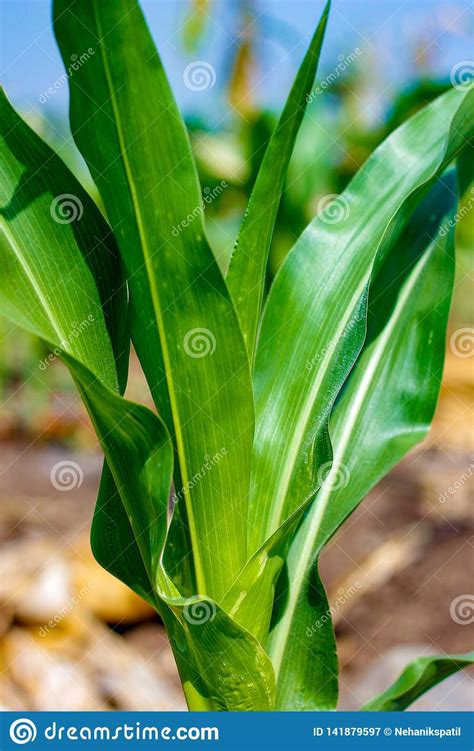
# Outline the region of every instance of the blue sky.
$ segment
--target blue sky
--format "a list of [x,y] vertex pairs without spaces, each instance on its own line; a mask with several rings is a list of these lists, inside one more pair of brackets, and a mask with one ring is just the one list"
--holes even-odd
[[[438,76],[448,78],[450,70],[459,61],[472,60],[472,17],[468,0],[335,0],[320,68],[322,78],[333,70],[338,61],[357,47],[364,51],[357,63],[370,72],[370,83],[380,96],[378,102],[389,101],[391,89],[410,82],[414,75],[416,51],[423,50],[423,66]],[[212,119],[225,104],[225,71],[233,57],[238,42],[237,1],[233,0],[214,0],[206,33],[199,48],[191,54],[184,53],[182,42],[182,25],[190,7],[190,0],[143,0],[142,4],[180,104],[186,112],[207,114]],[[59,79],[64,69],[51,30],[49,0],[2,0],[2,81],[13,103],[24,112],[39,111],[41,115],[61,119],[66,116],[68,100],[67,85],[62,86],[43,104],[40,95]],[[266,106],[275,107],[281,103],[323,7],[323,0],[252,0],[256,20],[252,24],[258,52],[258,62],[255,84],[255,98]],[[197,59],[209,62],[216,69],[216,85],[205,91],[190,91],[183,83],[183,72],[187,64]]]

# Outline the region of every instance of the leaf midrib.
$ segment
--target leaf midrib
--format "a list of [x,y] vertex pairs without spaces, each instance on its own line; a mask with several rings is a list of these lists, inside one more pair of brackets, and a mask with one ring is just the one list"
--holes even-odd
[[[164,329],[160,317],[156,312],[161,310],[159,294],[152,270],[150,266],[150,253],[140,207],[133,180],[132,171],[128,160],[121,120],[120,113],[112,83],[112,78],[103,41],[104,36],[96,8],[96,0],[92,0],[92,5],[94,17],[98,33],[101,58],[103,63],[106,81],[109,91],[121,156],[134,211],[140,241],[155,314],[155,322],[157,327],[164,363],[171,408],[174,419],[174,430],[176,437],[177,449],[183,486],[188,488],[189,482],[184,444],[180,428],[181,423],[177,401],[173,386],[173,381],[169,376],[171,365]],[[206,591],[195,520],[191,503],[187,502],[185,497],[186,506],[195,567],[196,580],[201,592]]]

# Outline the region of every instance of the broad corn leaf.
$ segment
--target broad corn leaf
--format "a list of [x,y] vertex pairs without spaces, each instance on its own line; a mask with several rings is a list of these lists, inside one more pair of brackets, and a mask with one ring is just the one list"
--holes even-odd
[[451,235],[438,236],[438,226],[454,195],[453,188],[444,185],[436,187],[418,210],[373,283],[370,292],[366,343],[331,419],[331,438],[334,450],[333,465],[293,542],[287,562],[290,591],[280,593],[284,599],[283,612],[270,637],[269,649],[277,676],[277,704],[282,710],[292,705],[295,694],[301,697],[301,708],[318,708],[320,686],[333,681],[336,668],[334,660],[314,662],[313,649],[319,650],[329,612],[326,598],[314,583],[317,578],[317,557],[324,544],[379,478],[426,434],[434,411],[441,381],[446,327],[453,281],[454,265]]
[[[205,236],[201,211],[202,199],[187,134],[141,10],[135,0],[83,0],[55,0],[54,7],[55,31],[64,60],[68,61],[78,47],[94,50],[88,62],[70,75],[72,132],[98,187],[119,246],[129,283],[132,337],[157,406],[172,435],[176,456],[174,479],[179,503],[184,505],[199,593],[219,599],[246,560],[246,528],[251,440],[253,435],[253,403],[249,366],[244,343],[228,290]],[[207,458],[219,456],[211,471],[203,471]],[[188,214],[196,218],[182,226]]]
[[[92,538],[95,555],[107,568],[150,602],[160,613],[167,628],[187,696],[204,709],[271,709],[274,699],[273,667],[259,642],[212,601],[211,617],[203,625],[193,607],[202,597],[183,598],[163,569],[162,562],[167,532],[167,512],[173,462],[173,446],[163,421],[148,409],[121,397],[115,360],[121,361],[119,350],[115,359],[111,337],[115,343],[123,330],[118,313],[126,314],[126,304],[109,312],[118,327],[108,330],[101,306],[108,308],[125,290],[110,231],[97,208],[57,156],[23,123],[3,97],[1,111],[2,226],[0,252],[3,271],[0,281],[0,313],[41,338],[60,355],[72,373],[95,428],[107,460],[102,479]],[[79,210],[76,216],[60,222],[51,210],[58,195],[65,195]],[[78,336],[70,335],[74,328],[93,311],[91,325],[81,329]],[[239,666],[238,679],[229,666]],[[163,581],[169,582],[169,589],[160,589]]]
[[396,240],[408,218],[422,196],[422,192],[464,146],[472,129],[474,92],[452,90],[423,109],[393,133],[372,155],[341,196],[307,227],[288,256],[276,278],[265,306],[258,345],[254,381],[256,412],[256,430],[253,453],[249,521],[249,551],[255,550],[303,500],[311,496],[320,485],[331,460],[328,430],[328,422],[334,401],[364,342],[366,295],[374,263],[380,264]]
[[425,437],[429,429],[436,405],[440,387],[444,360],[444,344],[454,276],[453,232],[446,232],[451,216],[444,211],[456,200],[456,186],[451,177],[435,186],[418,208],[370,287],[367,334],[363,349],[331,416],[330,432],[333,449],[333,465],[304,523],[318,532],[313,538],[313,548],[319,551],[366,493],[413,447]]
[[[105,221],[92,201],[62,162],[22,121],[2,94],[1,100],[2,160],[2,217],[1,248],[2,264],[0,309],[9,319],[43,339],[68,364],[96,428],[109,464],[102,479],[100,504],[117,504],[117,484],[124,504],[128,503],[125,516],[121,511],[114,522],[122,524],[120,545],[128,538],[130,556],[122,556],[118,544],[109,560],[127,584],[149,599],[153,580],[153,558],[164,538],[166,510],[172,460],[171,446],[166,429],[155,415],[145,408],[127,401],[118,395],[125,385],[128,345],[122,320],[126,314],[126,288],[113,238]],[[161,486],[154,479],[151,497],[148,489],[144,499],[140,499],[140,486],[145,483],[154,463]],[[156,453],[160,452],[167,469],[160,471]],[[103,527],[108,541],[112,529]]]

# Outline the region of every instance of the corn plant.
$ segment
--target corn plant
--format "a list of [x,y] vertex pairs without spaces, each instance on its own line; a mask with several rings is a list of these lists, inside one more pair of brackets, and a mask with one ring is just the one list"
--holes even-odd
[[[468,187],[467,152],[474,96],[465,86],[455,87],[407,120],[373,153],[343,193],[314,218],[295,243],[267,292],[266,269],[275,219],[292,150],[314,83],[329,7],[325,9],[263,157],[228,269],[220,267],[206,237],[201,190],[186,130],[139,5],[135,0],[55,0],[53,10],[55,35],[68,72],[71,127],[75,142],[91,171],[107,220],[59,157],[26,124],[2,95],[2,223],[0,313],[45,341],[69,368],[106,456],[90,538],[97,561],[154,607],[167,629],[190,710],[328,710],[336,707],[338,690],[336,647],[327,597],[318,574],[319,553],[372,486],[427,433],[439,390],[454,269],[453,232],[457,195]],[[423,658],[411,663],[393,686],[363,708],[402,710],[428,688],[474,660],[474,654]],[[130,340],[134,345],[157,411],[125,398]]]

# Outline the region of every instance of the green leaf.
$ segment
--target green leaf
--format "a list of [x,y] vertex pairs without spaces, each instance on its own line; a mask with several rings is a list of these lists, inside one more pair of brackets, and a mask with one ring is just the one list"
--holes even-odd
[[268,633],[273,607],[275,591],[275,586],[287,556],[291,541],[300,522],[303,514],[308,505],[307,501],[303,506],[296,510],[249,560],[233,583],[223,600],[223,605],[236,622],[243,626],[259,640],[264,641]]
[[408,451],[426,436],[434,413],[440,388],[443,368],[446,330],[454,278],[453,233],[445,231],[452,215],[445,213],[450,205],[453,213],[456,197],[454,180],[448,179],[435,186],[420,205],[371,285],[369,299],[367,335],[363,350],[351,374],[331,417],[330,431],[333,448],[333,465],[326,482],[317,495],[305,525],[312,527],[312,549],[319,551],[363,497]]
[[[109,228],[90,198],[52,150],[36,136],[14,111],[2,90],[0,97],[0,120],[2,139],[1,162],[2,172],[1,200],[2,242],[2,285],[6,290],[1,302],[5,313],[55,345],[62,344],[61,349],[88,363],[96,376],[114,390],[119,388],[115,359],[121,361],[121,381],[126,380],[128,345],[124,322],[126,311],[126,288],[117,255],[116,245]],[[32,210],[42,219],[36,223],[28,221]],[[31,307],[25,306],[25,299],[32,299]],[[49,250],[47,243],[54,243]]]
[[458,655],[420,657],[411,662],[403,671],[395,682],[390,687],[363,706],[361,711],[401,711],[405,709],[417,699],[430,689],[454,673],[474,663],[474,651]]
[[[67,351],[93,371],[107,385],[122,392],[127,381],[129,343],[125,325],[127,302],[126,286],[113,236],[93,202],[56,155],[28,127],[17,115],[2,92],[1,98],[2,164],[2,286],[1,311],[11,319],[49,342],[50,347],[58,352]],[[149,601],[156,600],[150,594],[150,583],[109,467],[105,464],[93,523],[91,544],[95,556],[104,567]]]
[[446,183],[436,186],[417,210],[370,288],[367,337],[364,348],[349,378],[347,386],[333,413],[330,425],[334,454],[332,467],[292,544],[287,564],[290,589],[283,613],[270,638],[269,650],[277,675],[277,705],[285,709],[294,692],[304,695],[307,709],[318,707],[320,685],[333,681],[336,668],[333,660],[310,660],[316,644],[323,651],[324,635],[322,627],[331,618],[325,596],[314,587],[319,552],[330,537],[354,509],[371,487],[413,446],[425,436],[433,415],[441,382],[445,336],[454,272],[452,237],[449,233],[438,234],[438,227],[450,218],[442,215],[455,197],[453,184]]
[[[89,50],[89,59],[69,75],[71,95],[71,126],[77,144],[87,162],[99,190],[120,249],[129,282],[131,335],[159,411],[170,431],[175,447],[175,487],[185,506],[198,591],[219,600],[246,560],[246,527],[251,446],[253,433],[253,403],[249,365],[244,343],[226,285],[205,237],[202,216],[202,199],[187,134],[141,11],[135,0],[56,0],[54,4],[54,28],[65,64],[78,49]],[[214,463],[210,472],[203,469],[210,456]]]
[[148,602],[152,607],[156,608],[156,598],[148,572],[135,539],[133,531],[113,476],[107,463],[104,463],[98,496],[93,518],[91,532],[91,548],[96,560],[103,568],[126,584]]
[[[166,511],[172,461],[172,448],[165,426],[150,411],[119,396],[125,385],[128,343],[123,322],[126,316],[126,289],[114,241],[109,228],[95,205],[62,162],[17,115],[2,94],[1,109],[2,226],[0,252],[3,271],[0,283],[0,312],[17,324],[43,339],[71,370],[98,434],[109,465],[102,478],[98,517],[104,520],[102,545],[108,544],[108,563],[128,585],[149,599],[153,580],[153,557],[159,551],[166,532]],[[126,516],[117,504],[116,484],[126,509]],[[128,539],[129,556],[123,556],[122,546]],[[156,471],[160,482],[148,476]],[[140,491],[144,486],[147,492],[140,499]],[[98,543],[95,552],[103,559]],[[147,483],[154,486],[149,494]],[[169,470],[161,471],[163,462]]]
[[[274,626],[266,645],[275,670],[276,682],[276,709],[280,711],[331,711],[336,708],[338,697],[338,662],[335,636],[332,623],[331,612],[324,587],[319,575],[317,559],[309,569],[302,570],[304,581],[297,580],[297,555],[292,545],[289,561],[277,588],[274,613]],[[279,648],[284,650],[282,655]]]
[[[240,710],[272,708],[274,697],[273,667],[256,639],[212,602],[214,616],[201,623],[194,604],[203,598],[183,599],[161,565],[167,530],[167,513],[174,449],[164,424],[151,410],[120,397],[112,345],[102,311],[120,298],[122,306],[110,311],[118,327],[109,329],[113,339],[123,330],[119,318],[127,309],[112,235],[96,207],[58,157],[25,125],[2,96],[1,103],[1,130],[5,137],[0,151],[2,174],[2,226],[0,256],[3,271],[0,280],[0,313],[43,339],[64,360],[73,375],[100,440],[106,459],[92,534],[95,555],[106,568],[153,604],[165,622],[188,700],[193,708]],[[77,210],[76,221],[57,222],[51,209],[59,193],[69,196],[69,206]],[[94,316],[90,326],[80,327],[80,336],[71,335],[74,320],[80,325],[92,309]],[[104,274],[99,283],[94,272]],[[99,286],[105,297],[101,301]]]
[[257,331],[263,299],[266,266],[276,218],[288,167],[298,132],[305,113],[307,102],[314,82],[327,23],[330,7],[328,2],[297,75],[280,118],[268,144],[246,209],[228,271],[227,284],[235,304],[251,361],[253,361]]
[[274,282],[264,311],[258,345],[254,381],[256,412],[256,432],[253,451],[249,521],[249,552],[256,549],[304,499],[312,496],[320,485],[326,465],[331,459],[328,431],[328,422],[334,401],[360,350],[365,336],[365,311],[367,290],[375,259],[379,265],[396,240],[427,186],[440,174],[466,142],[471,128],[474,92],[452,90],[423,109],[393,133],[372,155],[341,196],[308,226],[288,256]]
[[[82,394],[100,437],[106,436],[103,446],[120,492],[127,519],[141,554],[151,587],[150,592],[141,592],[156,608],[164,621],[188,700],[192,709],[243,711],[272,709],[274,700],[274,675],[272,665],[261,644],[212,600],[201,596],[183,598],[168,576],[161,563],[166,539],[166,516],[172,464],[172,446],[165,429],[156,416],[140,405],[134,405],[97,388],[97,383],[88,382],[88,372],[81,372],[81,381],[87,386]],[[119,531],[125,541],[126,528],[121,515]],[[73,372],[77,372],[77,364],[70,363]],[[113,564],[117,557],[107,559]],[[107,556],[113,552],[109,546]]]
[[160,596],[174,613],[182,629],[182,637],[172,643],[179,663],[184,660],[192,672],[192,708],[226,711],[266,711],[274,709],[275,688],[273,667],[265,651],[255,637],[238,624],[214,601],[199,595],[189,598],[182,597],[162,570],[158,577],[158,585]]

